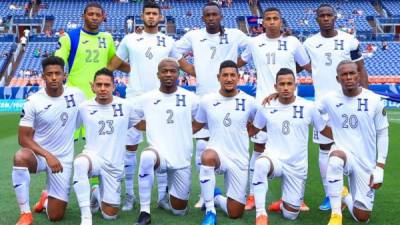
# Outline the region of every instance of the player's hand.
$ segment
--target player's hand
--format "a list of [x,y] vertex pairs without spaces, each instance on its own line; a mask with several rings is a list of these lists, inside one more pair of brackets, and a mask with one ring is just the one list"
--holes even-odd
[[60,162],[55,156],[50,153],[48,153],[45,157],[48,165],[50,168],[52,172],[52,173],[56,173],[63,172],[63,168]]
[[370,182],[369,186],[374,189],[379,189],[381,186],[383,182],[384,173],[384,169],[378,166],[376,166],[370,177]]
[[268,96],[262,101],[262,105],[265,106],[267,104],[269,105],[271,101],[277,99],[278,97],[278,93],[274,93]]

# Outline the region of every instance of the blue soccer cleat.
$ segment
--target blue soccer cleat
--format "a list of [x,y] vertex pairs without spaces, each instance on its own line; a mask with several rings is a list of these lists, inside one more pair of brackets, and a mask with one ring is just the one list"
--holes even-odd
[[319,207],[320,210],[322,211],[326,211],[331,210],[331,207],[329,197],[325,197],[325,198]]
[[214,197],[219,196],[217,195],[222,195],[222,190],[221,192],[220,188],[216,187],[214,190]]
[[202,225],[216,225],[217,223],[217,219],[216,214],[210,211],[208,211],[205,216],[202,222]]

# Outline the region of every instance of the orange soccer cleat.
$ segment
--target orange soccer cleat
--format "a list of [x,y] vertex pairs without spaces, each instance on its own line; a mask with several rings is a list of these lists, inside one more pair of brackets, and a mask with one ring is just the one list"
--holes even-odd
[[19,218],[16,224],[17,225],[31,225],[33,224],[33,220],[32,213],[30,212],[28,213],[22,213]]
[[255,207],[255,202],[254,195],[249,195],[247,198],[245,208],[245,210],[253,210]]
[[278,201],[271,203],[268,207],[268,211],[275,212],[281,212],[280,205],[281,205],[283,201],[282,200],[278,200]]
[[257,217],[256,216],[256,220],[255,224],[258,225],[268,225],[268,216],[266,215],[261,215]]
[[35,204],[34,209],[34,210],[36,213],[40,213],[44,210],[45,206],[45,201],[47,200],[48,196],[48,194],[46,190],[43,190],[40,196],[39,201]]

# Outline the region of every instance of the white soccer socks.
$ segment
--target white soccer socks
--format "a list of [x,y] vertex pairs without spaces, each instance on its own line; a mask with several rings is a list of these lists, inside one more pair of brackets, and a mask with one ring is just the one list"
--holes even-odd
[[328,162],[329,155],[329,151],[327,150],[325,150],[319,149],[319,166],[321,178],[324,190],[325,195],[327,196],[327,182],[326,178]]
[[331,156],[333,157],[330,157],[328,162],[326,178],[327,180],[327,193],[330,199],[331,206],[332,210],[332,214],[333,213],[341,215],[341,203],[342,195],[341,195],[343,188],[343,179],[344,163],[343,159],[340,158],[335,156]]
[[125,157],[124,161],[125,165],[124,170],[125,168],[125,184],[126,194],[132,197],[134,197],[134,178],[136,167],[136,151],[126,151],[125,153]]
[[90,194],[91,190],[88,175],[90,164],[89,160],[85,157],[79,157],[74,160],[74,167],[73,184],[76,195],[77,196],[78,204],[80,208],[82,221],[90,219],[91,221],[92,216],[90,206]]
[[161,202],[159,201],[163,200],[167,193],[168,179],[167,173],[156,173],[157,178],[158,190],[158,198],[157,202]]
[[205,140],[199,139],[197,140],[196,141],[196,158],[195,156],[196,169],[199,173],[200,170],[201,162],[201,156],[204,151],[206,147],[208,142]]
[[254,173],[253,177],[252,184],[254,191],[255,202],[256,210],[256,215],[257,217],[261,215],[267,215],[267,213],[265,208],[265,204],[266,194],[268,190],[268,174],[270,170],[271,166],[270,164],[270,160],[264,157],[262,157],[255,160],[254,169]]
[[254,172],[255,163],[256,159],[263,153],[257,152],[254,150],[253,149],[253,153],[250,160],[249,165],[249,195],[254,195],[254,191],[252,183]]
[[200,172],[199,176],[200,182],[201,191],[201,195],[205,201],[206,211],[210,211],[214,213],[216,213],[214,203],[214,190],[216,182],[215,175],[214,171],[215,167],[201,165],[200,168]]
[[140,212],[146,212],[150,214],[151,193],[153,184],[154,182],[154,168],[157,158],[156,154],[152,151],[148,150],[147,151],[143,151],[141,154],[140,161],[138,179],[139,192],[140,206]]
[[21,213],[27,213],[31,212],[29,204],[29,196],[30,176],[29,171],[27,167],[18,167],[14,166],[12,172],[12,180],[17,200]]

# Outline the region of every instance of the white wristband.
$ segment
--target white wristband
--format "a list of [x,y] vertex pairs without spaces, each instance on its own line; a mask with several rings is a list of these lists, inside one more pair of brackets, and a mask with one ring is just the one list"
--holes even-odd
[[378,184],[383,183],[384,171],[384,169],[380,167],[376,166],[372,174],[373,175],[373,179],[372,183],[374,184]]

